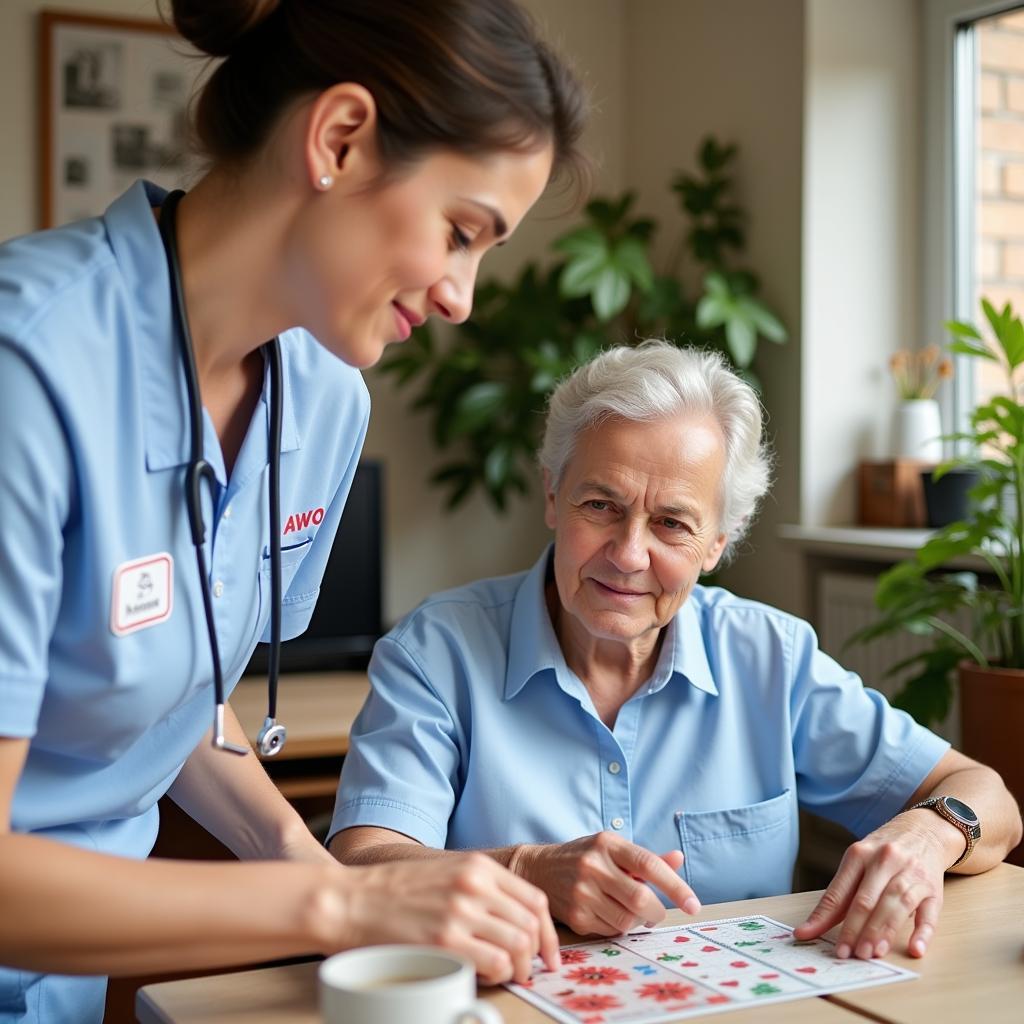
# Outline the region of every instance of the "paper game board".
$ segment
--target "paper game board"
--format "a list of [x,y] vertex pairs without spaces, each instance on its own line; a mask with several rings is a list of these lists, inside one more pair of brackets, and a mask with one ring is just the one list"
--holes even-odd
[[790,927],[764,915],[710,921],[634,933],[600,941],[562,946],[562,968],[548,973],[538,959],[536,973],[526,985],[510,984],[506,987],[557,1020],[574,1024],[655,1024],[759,1004],[815,996],[916,978],[915,973],[879,960],[836,959],[832,939],[797,942]]

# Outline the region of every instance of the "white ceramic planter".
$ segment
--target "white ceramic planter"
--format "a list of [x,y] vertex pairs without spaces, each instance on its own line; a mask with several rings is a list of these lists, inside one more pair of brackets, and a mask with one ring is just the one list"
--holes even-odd
[[938,463],[943,458],[942,430],[938,402],[934,399],[904,400],[894,412],[892,447],[894,457]]

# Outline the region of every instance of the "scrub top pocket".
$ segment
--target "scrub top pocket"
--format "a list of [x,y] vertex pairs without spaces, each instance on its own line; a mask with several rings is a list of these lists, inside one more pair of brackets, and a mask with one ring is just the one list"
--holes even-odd
[[796,802],[790,789],[775,797],[755,804],[729,809],[709,811],[677,811],[675,819],[681,849],[685,858],[681,873],[703,904],[787,893],[791,891],[793,870],[798,846],[798,823]]
[[[269,628],[270,615],[272,596],[270,548],[265,546],[259,576],[259,613],[257,622],[256,639],[261,640]],[[301,564],[312,548],[313,538],[308,538],[301,542],[281,549],[282,596],[287,597],[292,582]]]

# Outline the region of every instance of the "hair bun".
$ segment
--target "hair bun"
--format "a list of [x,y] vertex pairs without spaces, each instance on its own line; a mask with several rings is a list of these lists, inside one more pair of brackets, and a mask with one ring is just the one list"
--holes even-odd
[[202,52],[217,57],[228,57],[236,48],[240,39],[272,15],[279,7],[281,0],[218,0],[214,3],[204,0],[170,0],[171,20],[178,33]]

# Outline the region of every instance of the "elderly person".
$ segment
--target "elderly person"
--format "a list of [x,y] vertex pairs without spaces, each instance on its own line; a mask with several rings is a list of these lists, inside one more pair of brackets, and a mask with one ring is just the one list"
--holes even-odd
[[910,915],[915,917],[908,952],[922,956],[939,920],[945,870],[976,873],[996,865],[1022,836],[1017,807],[996,773],[956,752],[820,651],[808,624],[773,608],[698,584],[740,540],[769,482],[758,397],[716,354],[650,342],[606,351],[563,381],[552,396],[540,459],[553,544],[527,573],[476,582],[429,598],[378,643],[370,668],[372,692],[355,724],[332,825],[330,848],[346,864],[449,856],[451,850],[478,848],[546,892],[554,915],[578,932],[610,935],[662,919],[665,910],[648,883],[688,913],[710,902],[789,892],[798,842],[799,806],[840,822],[858,836],[798,938],[812,938],[840,922],[838,956],[883,956]]

